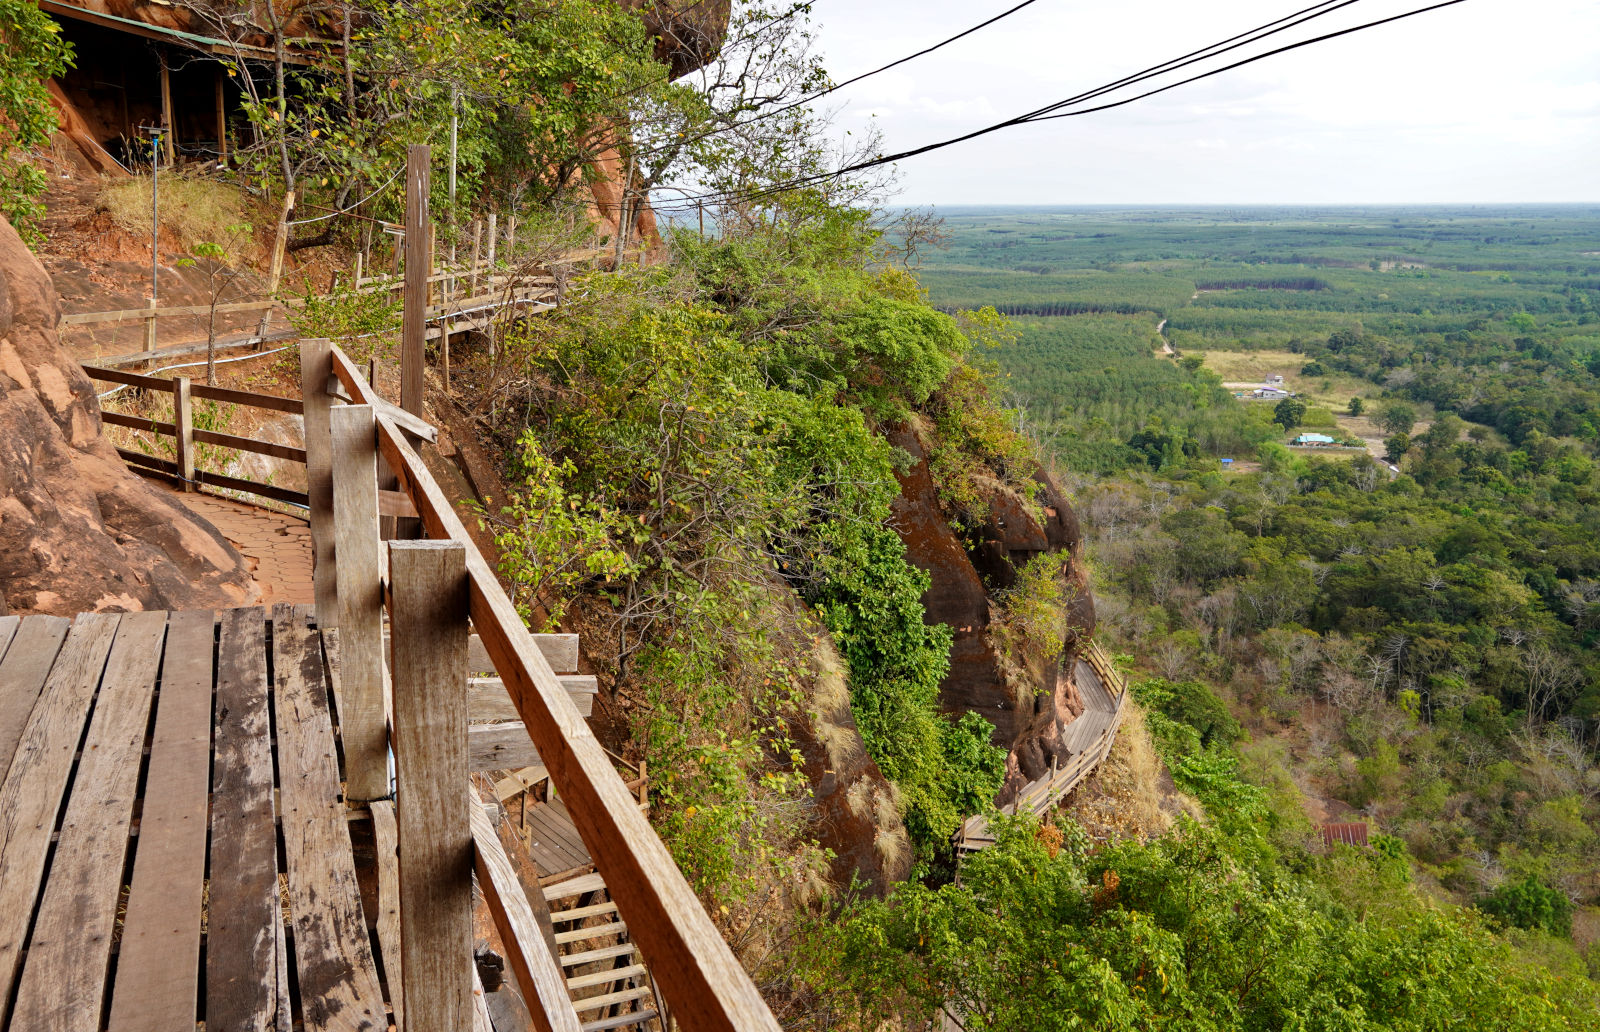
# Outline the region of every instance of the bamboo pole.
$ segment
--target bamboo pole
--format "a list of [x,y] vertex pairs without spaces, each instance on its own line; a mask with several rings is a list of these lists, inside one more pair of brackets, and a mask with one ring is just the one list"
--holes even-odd
[[427,286],[431,264],[431,236],[428,204],[430,149],[427,145],[411,145],[408,150],[406,224],[406,254],[401,363],[401,404],[403,409],[420,417],[423,413]]

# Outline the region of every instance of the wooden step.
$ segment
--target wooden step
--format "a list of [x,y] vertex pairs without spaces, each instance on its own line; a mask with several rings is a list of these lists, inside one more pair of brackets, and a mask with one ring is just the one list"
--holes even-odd
[[626,1014],[584,1023],[580,1026],[582,1032],[603,1032],[636,1024],[641,1025],[657,1017],[657,1012],[653,1009],[646,1009]]
[[567,984],[569,990],[621,982],[646,974],[647,969],[642,965],[637,964],[569,978]]
[[615,946],[601,948],[562,956],[560,961],[563,968],[580,966],[586,964],[620,957],[633,955],[637,953],[637,946],[631,942]]
[[614,913],[618,910],[614,900],[603,903],[559,911],[552,911],[551,918],[553,922],[571,922]]
[[573,1001],[575,1010],[580,1013],[604,1008],[641,999],[652,996],[653,990],[648,986],[638,986],[617,992]]
[[550,901],[605,889],[606,885],[603,876],[597,873],[592,873],[544,887],[542,891],[546,900]]
[[556,933],[554,937],[557,944],[559,945],[622,933],[626,931],[626,924],[620,921],[604,925]]

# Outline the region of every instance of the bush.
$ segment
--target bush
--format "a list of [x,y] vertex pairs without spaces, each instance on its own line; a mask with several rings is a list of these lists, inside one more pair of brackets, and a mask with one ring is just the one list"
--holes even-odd
[[1572,905],[1564,893],[1545,884],[1534,875],[1529,875],[1521,881],[1504,884],[1478,901],[1477,908],[1509,925],[1526,929],[1538,929],[1560,937],[1571,936]]

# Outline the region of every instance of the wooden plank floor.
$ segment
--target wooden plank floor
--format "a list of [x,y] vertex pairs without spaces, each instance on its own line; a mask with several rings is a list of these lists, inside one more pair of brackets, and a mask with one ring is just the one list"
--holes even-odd
[[593,862],[577,831],[563,802],[557,798],[548,802],[530,802],[523,817],[523,836],[541,879],[591,866]]
[[195,1030],[242,1032],[386,1029],[389,1011],[362,905],[339,775],[336,720],[320,638],[306,605],[218,612],[83,614],[70,624],[52,616],[0,617],[0,1030]]

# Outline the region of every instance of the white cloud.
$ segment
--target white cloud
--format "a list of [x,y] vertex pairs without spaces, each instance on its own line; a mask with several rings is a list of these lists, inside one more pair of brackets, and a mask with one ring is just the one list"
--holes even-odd
[[[907,203],[986,203],[1514,201],[1594,200],[1600,157],[1600,4],[1590,0],[1471,0],[1457,6],[1284,54],[1117,109],[1008,130],[904,162],[900,171]],[[1281,16],[1297,6],[1289,0],[1228,0],[1223,6],[1180,0],[1125,0],[1117,5],[1044,0],[954,45],[830,96],[843,128],[856,128],[874,114],[888,150],[910,149],[1037,108]],[[850,3],[818,0],[819,40],[835,78],[844,79],[934,43],[1008,8],[1015,0]],[[1421,6],[1419,0],[1368,0],[1273,39],[1302,38]]]

